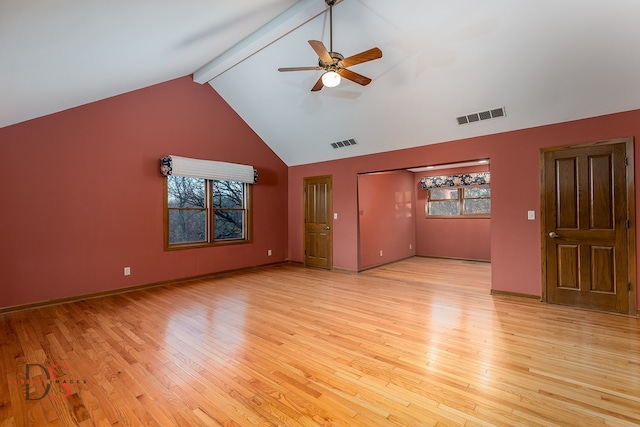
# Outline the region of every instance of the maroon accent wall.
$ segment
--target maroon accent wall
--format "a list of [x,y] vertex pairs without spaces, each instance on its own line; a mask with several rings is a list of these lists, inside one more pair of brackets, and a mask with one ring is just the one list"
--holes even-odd
[[[492,187],[491,253],[493,290],[540,295],[540,217],[539,148],[640,135],[640,110],[534,128],[352,158],[287,168],[210,86],[194,84],[189,76],[176,80],[0,129],[3,179],[0,184],[3,203],[0,212],[2,230],[0,308],[116,289],[286,260],[303,261],[302,178],[307,176],[332,175],[334,212],[339,215],[334,224],[334,267],[350,270],[358,270],[358,174],[479,158],[491,159]],[[165,252],[162,243],[162,180],[157,171],[159,157],[172,154],[252,164],[260,171],[260,181],[254,192],[254,239],[251,244]],[[536,210],[536,221],[527,221],[527,210]],[[123,277],[123,266],[131,266],[132,276]],[[640,164],[640,150],[635,151],[635,164]],[[636,195],[637,212],[640,200]]]
[[486,261],[491,261],[491,241],[490,230],[491,220],[487,218],[427,218],[425,206],[426,200],[426,190],[422,189],[420,181],[425,176],[448,175],[473,172],[489,171],[488,165],[453,169],[445,169],[415,173],[416,203],[416,255],[422,256],[452,258]]
[[[282,261],[287,258],[287,167],[210,86],[193,83],[190,76],[168,82],[1,129],[2,166],[0,223],[2,228],[0,308],[87,294]],[[167,252],[163,251],[163,179],[158,172],[159,158],[168,154],[248,164],[259,170],[259,182],[253,190],[253,243],[247,244]],[[131,276],[123,276],[123,266],[131,266]],[[269,248],[274,255],[266,256]]]
[[[306,176],[333,174],[334,211],[339,212],[339,219],[334,222],[334,266],[342,269],[358,270],[357,203],[357,174],[378,171],[456,162],[460,160],[490,158],[492,181],[491,258],[493,290],[533,295],[541,295],[541,281],[539,153],[540,148],[545,147],[584,143],[620,137],[640,136],[640,109],[588,119],[430,145],[358,157],[298,166],[289,168],[289,207],[288,211],[289,231],[289,259],[302,262],[302,220],[302,179]],[[527,220],[527,210],[536,210],[536,221]],[[635,165],[640,164],[640,149],[635,151]],[[636,211],[640,202],[640,195],[636,195]]]
[[359,243],[360,256],[359,266],[360,270],[384,264],[414,255],[416,246],[415,239],[416,222],[415,217],[415,200],[414,173],[406,171],[394,171],[362,175],[358,176]]

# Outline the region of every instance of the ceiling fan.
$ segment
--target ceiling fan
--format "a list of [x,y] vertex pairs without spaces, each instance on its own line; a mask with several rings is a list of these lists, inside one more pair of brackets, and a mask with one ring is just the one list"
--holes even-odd
[[311,46],[319,57],[318,66],[308,67],[278,68],[278,71],[283,72],[294,71],[317,70],[323,70],[325,71],[310,91],[319,91],[325,86],[330,87],[334,87],[338,85],[342,77],[364,86],[368,85],[372,80],[369,78],[354,72],[347,68],[365,62],[381,58],[382,56],[382,51],[376,47],[346,58],[339,53],[333,51],[332,34],[332,9],[337,0],[324,0],[329,7],[330,19],[330,47],[328,51],[325,46],[321,41],[313,40],[308,41]]

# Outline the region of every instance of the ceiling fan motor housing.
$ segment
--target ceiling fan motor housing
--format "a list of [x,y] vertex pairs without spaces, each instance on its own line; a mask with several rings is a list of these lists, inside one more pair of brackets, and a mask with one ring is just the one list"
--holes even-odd
[[321,59],[319,59],[319,66],[327,70],[332,69],[341,68],[341,62],[344,58],[345,57],[341,54],[336,52],[329,52],[329,54],[333,60],[330,64],[326,62]]

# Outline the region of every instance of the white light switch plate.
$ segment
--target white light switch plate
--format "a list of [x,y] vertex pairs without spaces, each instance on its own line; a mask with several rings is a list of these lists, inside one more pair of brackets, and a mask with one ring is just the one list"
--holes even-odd
[[531,210],[529,211],[528,212],[528,220],[535,220],[535,211]]

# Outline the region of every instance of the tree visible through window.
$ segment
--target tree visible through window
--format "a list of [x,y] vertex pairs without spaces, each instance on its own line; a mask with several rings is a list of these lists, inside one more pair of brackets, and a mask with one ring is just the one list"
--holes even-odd
[[458,187],[454,188],[448,187],[441,187],[431,188],[427,190],[427,197],[426,212],[427,216],[479,216],[488,217],[490,214],[490,186],[486,185],[478,186]]
[[222,242],[249,241],[249,208],[248,185],[240,182],[232,181],[208,180],[200,178],[169,175],[167,179],[166,219],[167,247],[206,245]]
[[466,187],[462,188],[463,198],[463,215],[490,215],[490,186],[473,186],[471,187]]
[[231,181],[223,181],[215,180],[213,183],[213,203],[215,232],[214,237],[215,240],[228,240],[243,239],[245,231],[245,197],[244,184],[239,182]]

